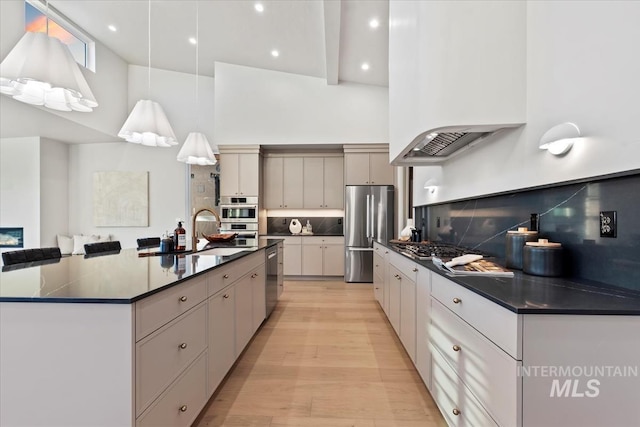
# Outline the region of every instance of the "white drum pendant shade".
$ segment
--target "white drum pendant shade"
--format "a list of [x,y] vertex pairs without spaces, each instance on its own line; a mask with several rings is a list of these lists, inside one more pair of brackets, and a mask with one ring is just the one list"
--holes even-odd
[[26,32],[5,58],[0,65],[0,93],[10,96],[19,101],[34,105],[41,105],[58,111],[71,111],[90,112],[98,105],[79,67],[68,48],[58,39],[39,32]]
[[148,100],[139,100],[134,107],[118,134],[119,137],[123,138],[128,142],[136,143],[148,146],[168,147],[177,145],[178,143],[175,135],[161,105],[156,102]]
[[199,132],[190,132],[185,142],[181,148],[177,156],[177,160],[188,164],[205,165],[215,165],[217,162],[213,151],[205,135]]

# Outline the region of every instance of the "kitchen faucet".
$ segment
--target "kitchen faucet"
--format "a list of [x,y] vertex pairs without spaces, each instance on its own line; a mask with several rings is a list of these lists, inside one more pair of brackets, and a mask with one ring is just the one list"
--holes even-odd
[[202,208],[196,212],[193,216],[192,225],[192,251],[195,252],[197,251],[197,246],[198,240],[196,228],[196,220],[198,215],[203,212],[208,212],[212,214],[216,219],[219,226],[221,222],[221,220],[218,214],[214,211],[207,208]]

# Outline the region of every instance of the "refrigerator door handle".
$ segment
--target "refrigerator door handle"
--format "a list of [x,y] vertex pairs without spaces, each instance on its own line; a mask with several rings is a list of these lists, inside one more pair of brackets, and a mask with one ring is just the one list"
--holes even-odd
[[366,237],[368,238],[372,237],[370,235],[371,222],[370,199],[370,195],[367,194],[366,197]]
[[372,211],[371,220],[371,234],[370,238],[375,239],[375,229],[376,231],[375,222],[376,221],[375,214],[376,210],[375,209],[375,196],[371,194],[371,213]]
[[347,251],[360,252],[367,252],[371,251],[371,253],[374,249],[373,248],[355,247],[349,247],[348,246]]

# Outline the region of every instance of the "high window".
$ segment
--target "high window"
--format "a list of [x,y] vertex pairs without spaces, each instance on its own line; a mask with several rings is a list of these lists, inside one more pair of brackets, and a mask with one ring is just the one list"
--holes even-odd
[[95,72],[95,43],[87,34],[54,9],[38,0],[25,0],[25,30],[31,32],[43,32],[60,40],[69,47],[71,53],[78,64]]

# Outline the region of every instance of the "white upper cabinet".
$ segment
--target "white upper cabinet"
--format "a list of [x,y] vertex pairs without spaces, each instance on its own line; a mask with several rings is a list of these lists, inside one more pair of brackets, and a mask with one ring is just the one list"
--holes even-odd
[[436,130],[443,132],[470,132],[480,128],[489,131],[524,123],[526,118],[526,2],[514,1],[398,1],[390,1],[389,64],[389,98],[390,154],[393,164],[421,164],[404,158],[421,136]]
[[264,166],[264,205],[267,209],[290,208],[303,208],[303,182],[302,178],[303,168],[303,159],[300,157],[265,157]]
[[344,187],[343,176],[344,174],[343,157],[304,157],[304,208],[314,209],[321,208],[325,208],[342,209],[344,205]]
[[230,146],[220,146],[220,182],[221,196],[258,196],[260,180],[260,160],[259,147],[250,146],[238,148]]
[[345,185],[394,185],[394,172],[395,168],[389,164],[389,155],[387,149],[387,145],[349,145],[344,147],[345,152],[344,157]]
[[269,209],[297,209],[301,208],[310,209],[319,209],[323,208],[342,209],[344,204],[344,161],[341,155],[328,155],[309,154],[297,156],[282,156],[266,155],[264,161],[264,208]]

